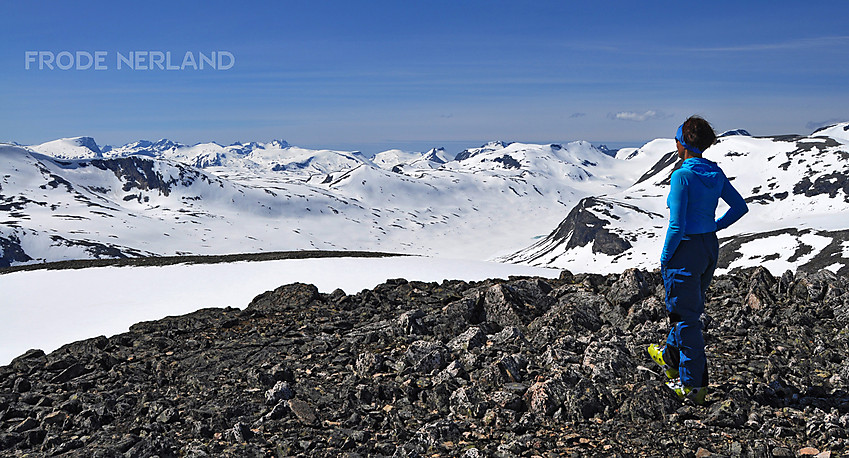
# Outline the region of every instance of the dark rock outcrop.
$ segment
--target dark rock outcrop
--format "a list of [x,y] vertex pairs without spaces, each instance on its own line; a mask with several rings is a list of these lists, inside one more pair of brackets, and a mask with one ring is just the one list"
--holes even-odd
[[564,241],[567,249],[582,247],[592,243],[592,252],[613,255],[619,254],[631,247],[630,243],[607,229],[608,221],[600,218],[588,209],[597,206],[603,206],[607,204],[594,197],[588,197],[581,200],[571,211],[550,237]]
[[17,263],[30,261],[33,259],[28,255],[27,255],[21,246],[21,240],[15,235],[13,234],[8,237],[0,237],[0,268],[4,267],[8,267],[13,263]]
[[760,268],[717,277],[708,293],[706,341],[712,379],[706,407],[683,405],[663,386],[665,380],[645,353],[646,344],[663,340],[667,326],[659,273],[634,270],[610,276],[565,273],[559,279],[519,278],[473,282],[422,283],[396,279],[350,296],[339,290],[323,295],[313,285],[291,284],[260,295],[244,309],[205,309],[183,316],[136,324],[127,333],[72,343],[50,354],[31,349],[0,370],[0,456],[200,457],[207,456],[699,456],[790,456],[826,452],[836,456],[849,450],[849,371],[845,352],[849,345],[849,279],[825,271],[809,275],[786,273],[779,278]]

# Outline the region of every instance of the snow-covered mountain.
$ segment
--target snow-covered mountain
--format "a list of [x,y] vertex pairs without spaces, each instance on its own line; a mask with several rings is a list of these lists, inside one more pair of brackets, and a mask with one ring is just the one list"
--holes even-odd
[[89,159],[102,157],[102,151],[92,137],[73,137],[71,138],[64,138],[29,147],[32,151],[59,159]]
[[[313,150],[292,146],[283,140],[276,140],[266,143],[255,142],[243,143],[238,142],[228,146],[223,146],[213,142],[185,145],[164,139],[155,142],[143,141],[135,142],[104,152],[104,157],[115,158],[141,155],[178,162],[198,168],[211,170],[224,176],[236,175],[256,175],[265,172],[277,172],[306,179],[313,175],[325,175],[330,172],[352,169],[364,163],[374,165],[371,161],[359,152],[351,152],[324,150]],[[419,157],[421,153],[409,153]]]
[[372,160],[375,165],[383,169],[389,170],[400,171],[404,169],[430,168],[433,169],[438,168],[453,159],[445,152],[444,148],[434,148],[423,154],[416,152],[407,152],[395,149],[382,152],[377,154]]
[[377,250],[426,254],[469,259],[486,259],[522,248],[556,224],[570,207],[586,195],[617,189],[621,177],[634,172],[586,143],[559,145],[502,144],[474,150],[463,161],[449,160],[443,149],[411,154],[391,163],[386,153],[372,160],[359,153],[297,148],[281,141],[223,146],[211,143],[188,146],[162,140],[124,145],[92,159],[59,159],[35,152],[36,147],[0,146],[0,167],[8,171],[0,180],[0,242],[3,265],[81,258],[184,254],[209,254],[306,249]]
[[[632,266],[655,268],[666,229],[668,178],[676,164],[673,139],[657,139],[639,148],[622,148],[612,155],[586,142],[548,145],[494,142],[450,156],[442,148],[420,153],[390,150],[368,158],[357,152],[303,149],[284,142],[185,145],[168,140],[141,141],[114,148],[101,148],[88,136],[27,147],[0,145],[0,219],[0,265],[96,257],[227,253],[310,249],[378,250],[480,260],[486,259],[595,272],[619,271]],[[818,130],[810,136],[752,137],[742,128],[727,133],[705,155],[720,164],[750,204],[750,214],[722,234],[722,268],[764,265],[779,274],[786,268],[849,270],[849,163],[849,123]]]
[[167,152],[187,147],[186,146],[167,139],[161,139],[154,142],[145,140],[141,140],[127,144],[117,148],[108,145],[100,149],[106,157],[123,157],[132,155],[136,155],[154,157],[166,156]]
[[[705,157],[718,163],[749,205],[751,211],[736,224],[719,234],[722,248],[719,263],[722,270],[762,265],[779,274],[788,269],[816,270],[826,268],[836,272],[849,273],[849,122],[820,130],[807,137],[793,135],[755,138],[740,130],[720,138],[717,144],[706,151]],[[583,199],[549,235],[527,248],[501,258],[502,261],[561,267],[582,271],[620,271],[627,267],[653,268],[657,265],[666,230],[668,211],[666,204],[670,174],[680,165],[674,152],[674,140],[656,140],[636,150],[621,150],[618,157],[626,161],[659,158],[632,186]],[[719,213],[727,210],[721,202]]]

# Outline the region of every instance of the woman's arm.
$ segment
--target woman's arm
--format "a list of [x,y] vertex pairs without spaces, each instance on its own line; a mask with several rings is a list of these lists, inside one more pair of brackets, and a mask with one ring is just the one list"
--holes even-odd
[[686,178],[684,177],[684,173],[673,173],[671,177],[671,183],[670,192],[667,201],[670,212],[670,218],[665,241],[660,260],[662,266],[666,265],[679,245],[685,234],[686,214],[688,199]]
[[739,220],[748,210],[747,204],[740,194],[726,178],[720,197],[730,206],[729,210],[716,221],[717,231],[724,229]]

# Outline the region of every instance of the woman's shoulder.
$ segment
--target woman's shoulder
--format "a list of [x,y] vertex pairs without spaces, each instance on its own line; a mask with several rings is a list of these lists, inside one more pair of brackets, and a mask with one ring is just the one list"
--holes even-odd
[[685,178],[691,176],[693,173],[693,171],[686,167],[682,166],[673,170],[670,177]]

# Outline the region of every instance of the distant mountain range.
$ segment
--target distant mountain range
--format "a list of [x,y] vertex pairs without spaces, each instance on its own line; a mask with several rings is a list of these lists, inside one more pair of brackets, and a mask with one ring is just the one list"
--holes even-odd
[[[379,250],[471,259],[487,259],[596,272],[620,271],[627,267],[656,266],[668,216],[665,204],[669,176],[676,165],[673,139],[657,139],[639,148],[625,148],[615,152],[583,142],[548,145],[494,142],[450,156],[442,148],[424,152],[386,151],[369,158],[358,152],[303,149],[279,140],[222,146],[212,142],[188,146],[168,140],[134,142],[120,147],[99,147],[92,137],[73,137],[30,146],[0,144],[0,253],[0,266],[84,258],[233,253],[306,249]],[[849,122],[803,136],[751,137],[745,130],[729,131],[705,155],[720,164],[750,204],[750,214],[722,234],[722,268],[763,265],[780,274],[785,269],[828,269],[849,274]]]

